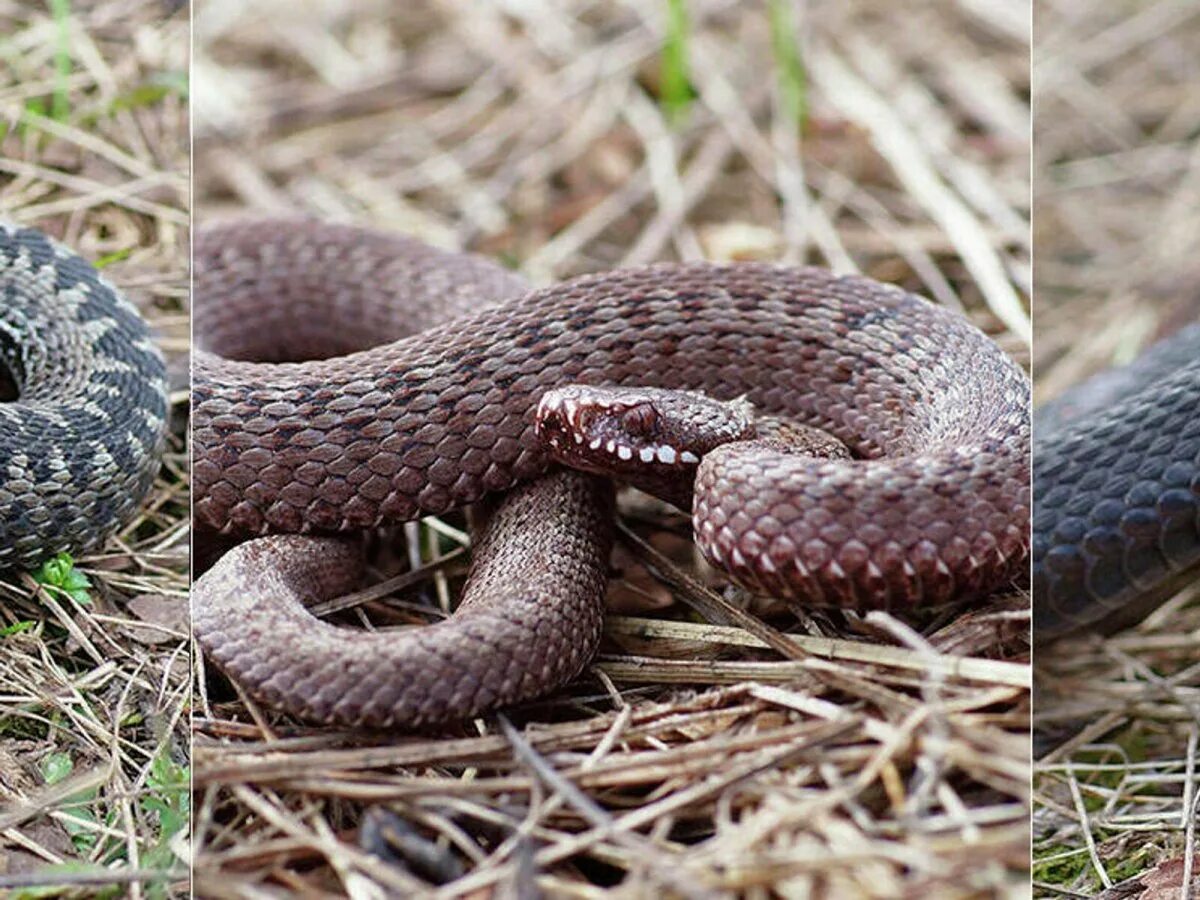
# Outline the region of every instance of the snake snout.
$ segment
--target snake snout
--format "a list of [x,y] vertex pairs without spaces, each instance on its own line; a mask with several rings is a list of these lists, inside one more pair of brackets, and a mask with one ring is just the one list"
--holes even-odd
[[613,388],[572,385],[550,390],[541,398],[536,415],[536,433],[555,459],[570,467],[629,480],[634,483],[649,473],[691,478],[703,455],[720,444],[753,436],[749,405],[742,402],[724,403],[694,392],[638,387]]

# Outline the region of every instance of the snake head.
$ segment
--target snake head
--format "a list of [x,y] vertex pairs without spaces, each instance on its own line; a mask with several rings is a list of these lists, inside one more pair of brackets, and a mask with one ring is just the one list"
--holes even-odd
[[689,492],[695,471],[705,453],[727,442],[754,437],[752,406],[745,399],[723,402],[696,392],[646,388],[608,388],[572,385],[546,391],[538,405],[535,423],[537,435],[553,457],[567,466],[624,480],[641,487],[648,477],[652,482],[675,479],[685,482]]

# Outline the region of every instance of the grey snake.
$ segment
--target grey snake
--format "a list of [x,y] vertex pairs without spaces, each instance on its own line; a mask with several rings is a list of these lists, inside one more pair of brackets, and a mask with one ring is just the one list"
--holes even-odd
[[8,389],[0,405],[0,568],[31,567],[60,552],[81,553],[94,548],[136,514],[158,471],[167,420],[167,387],[164,361],[137,309],[81,257],[36,229],[0,223],[0,360]]
[[1151,348],[1132,364],[1105,372],[1039,409],[1035,419],[1033,553],[1033,597],[1035,640],[1046,641],[1082,629],[1112,631],[1134,623],[1187,584],[1200,581],[1200,326],[1197,322]]
[[[198,527],[240,537],[280,533],[236,546],[195,583],[193,629],[206,654],[252,696],[310,720],[410,728],[461,718],[546,692],[579,673],[598,645],[611,534],[611,488],[607,480],[554,465],[579,453],[586,469],[617,465],[617,477],[691,506],[696,543],[710,561],[748,588],[803,604],[905,611],[979,597],[1022,576],[1029,562],[1029,379],[1001,349],[960,315],[893,286],[817,269],[753,263],[658,265],[585,276],[535,291],[493,263],[367,230],[308,222],[264,221],[202,230],[195,245],[196,352],[192,369],[194,514]],[[301,605],[352,589],[360,573],[359,551],[343,534],[455,510],[483,499],[494,508],[475,549],[461,610],[442,623],[409,631],[363,634],[315,621]],[[798,452],[772,430],[746,421],[754,414],[833,436],[850,458]],[[687,391],[680,420],[657,405],[662,391]],[[619,467],[639,460],[649,468],[643,476]]]

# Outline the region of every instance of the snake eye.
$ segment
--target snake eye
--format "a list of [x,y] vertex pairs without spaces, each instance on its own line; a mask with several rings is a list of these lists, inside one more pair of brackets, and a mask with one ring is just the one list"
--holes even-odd
[[654,409],[646,404],[639,404],[626,411],[622,417],[622,423],[627,433],[634,435],[645,436],[650,434],[657,424],[658,416]]

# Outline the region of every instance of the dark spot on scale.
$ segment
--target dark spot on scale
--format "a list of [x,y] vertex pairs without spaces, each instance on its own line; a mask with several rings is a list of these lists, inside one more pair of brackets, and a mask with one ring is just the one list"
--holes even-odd
[[846,316],[846,324],[850,330],[864,330],[872,326],[895,320],[897,316],[897,309],[890,307],[873,307],[855,315]]

